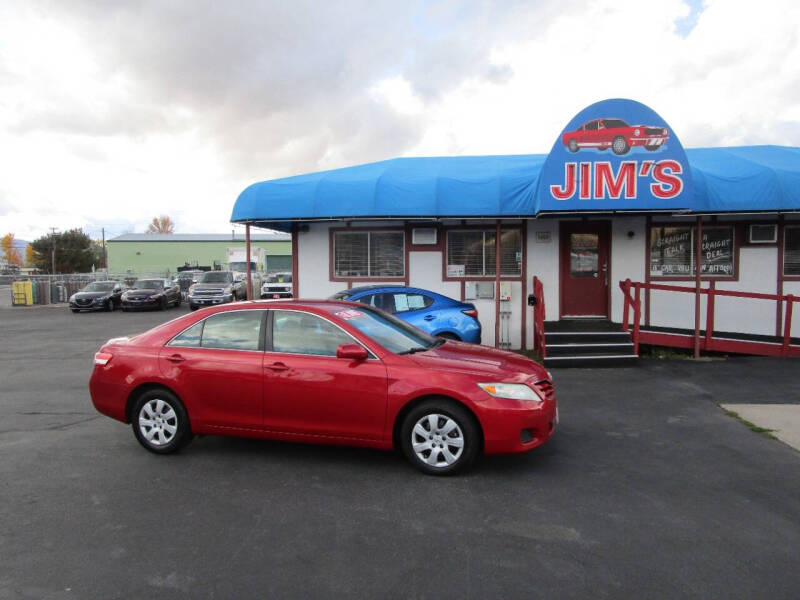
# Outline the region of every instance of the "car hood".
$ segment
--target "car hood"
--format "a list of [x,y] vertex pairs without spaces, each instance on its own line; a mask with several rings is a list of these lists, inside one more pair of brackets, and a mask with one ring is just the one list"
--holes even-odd
[[74,296],[75,299],[93,299],[106,297],[112,295],[112,291],[103,291],[99,292],[77,292]]
[[546,369],[528,358],[512,352],[496,349],[485,346],[461,342],[447,341],[445,344],[424,352],[408,355],[409,359],[426,368],[448,371],[455,371],[499,379],[503,381],[526,381],[532,377],[538,380],[549,378]]
[[139,289],[131,289],[124,293],[128,296],[151,295],[158,293],[163,293],[164,289],[143,288]]
[[218,289],[222,288],[223,289],[229,287],[233,285],[232,283],[226,283],[198,283],[193,286],[195,290]]

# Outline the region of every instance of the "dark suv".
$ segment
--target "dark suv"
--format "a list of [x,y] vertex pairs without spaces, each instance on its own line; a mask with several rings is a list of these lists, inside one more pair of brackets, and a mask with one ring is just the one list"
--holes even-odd
[[208,271],[199,276],[197,282],[189,288],[187,296],[190,309],[195,310],[199,307],[232,302],[236,300],[246,298],[246,283],[244,277],[231,271]]

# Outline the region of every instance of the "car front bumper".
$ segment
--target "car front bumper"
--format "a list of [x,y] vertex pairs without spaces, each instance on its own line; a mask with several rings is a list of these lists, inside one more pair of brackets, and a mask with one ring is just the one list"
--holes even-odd
[[108,299],[102,299],[98,301],[92,301],[90,305],[79,304],[73,301],[69,302],[69,308],[73,310],[92,311],[98,311],[105,310],[107,305]]
[[210,306],[220,304],[228,303],[232,302],[234,297],[233,294],[226,294],[221,296],[194,296],[190,295],[186,297],[191,307],[192,306]]
[[553,434],[558,421],[558,412],[556,399],[554,395],[552,398],[541,402],[527,402],[496,398],[482,402],[478,415],[484,434],[484,453],[489,454],[507,454],[527,452],[547,442]]

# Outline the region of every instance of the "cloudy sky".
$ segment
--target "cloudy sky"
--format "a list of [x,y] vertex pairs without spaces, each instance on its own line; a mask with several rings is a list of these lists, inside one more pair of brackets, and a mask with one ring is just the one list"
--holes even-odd
[[55,228],[81,227],[92,236],[143,230],[153,215],[170,214],[180,232],[225,232],[236,195],[251,182],[401,156],[546,153],[567,121],[589,103],[611,97],[629,97],[651,106],[669,122],[687,147],[768,143],[800,146],[800,4],[795,0],[674,0],[382,1],[186,1],[4,0],[0,5],[0,235],[10,231],[29,241]]

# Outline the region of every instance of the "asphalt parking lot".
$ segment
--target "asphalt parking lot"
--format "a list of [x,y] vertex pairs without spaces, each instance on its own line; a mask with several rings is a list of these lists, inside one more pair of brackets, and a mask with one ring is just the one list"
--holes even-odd
[[717,403],[799,402],[798,361],[750,358],[705,362],[647,360],[639,368],[562,370],[555,372],[562,424],[550,444],[523,456],[484,458],[470,474],[455,478],[425,477],[397,455],[378,451],[206,437],[195,441],[179,455],[163,457],[144,452],[127,427],[95,413],[86,390],[94,351],[108,338],[137,332],[186,312],[72,314],[64,308],[0,309],[0,598],[142,598],[165,594],[172,598],[293,597],[486,598],[544,597],[557,598],[798,598],[800,588],[800,453],[724,414]]

